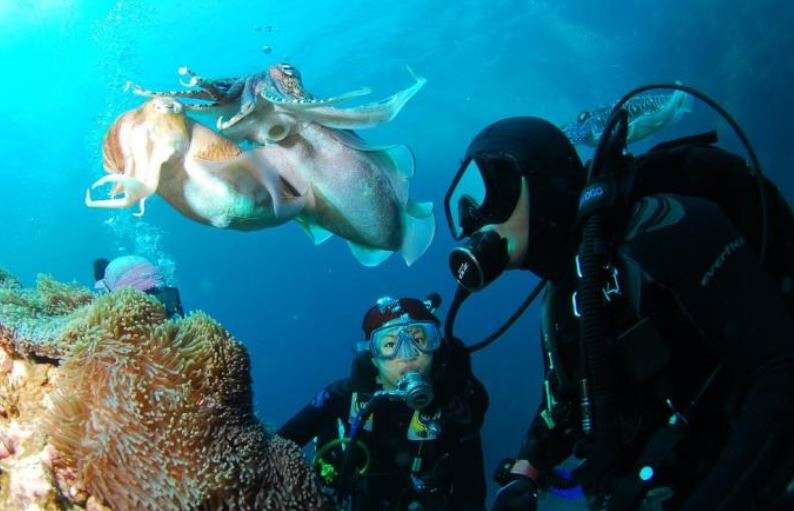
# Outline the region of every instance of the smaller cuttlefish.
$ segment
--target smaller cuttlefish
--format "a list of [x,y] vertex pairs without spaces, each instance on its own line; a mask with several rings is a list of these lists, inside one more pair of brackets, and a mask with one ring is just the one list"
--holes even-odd
[[[170,98],[157,97],[119,117],[107,132],[103,145],[103,163],[107,174],[86,190],[85,203],[88,207],[125,208],[139,204],[139,215],[143,214],[146,198],[156,193],[187,217],[204,224],[226,229],[253,230],[276,226],[291,220],[297,221],[318,245],[334,233],[346,239],[355,257],[365,266],[376,266],[396,251],[400,251],[407,264],[411,264],[425,252],[433,238],[435,226],[431,203],[415,203],[408,199],[408,184],[413,172],[413,156],[405,146],[369,147],[352,132],[332,129],[313,123],[279,143],[243,150],[232,141],[186,116],[182,104]],[[97,200],[92,197],[91,190],[111,183],[111,199]]]
[[[683,114],[691,111],[692,97],[683,91],[676,91],[671,94],[663,94],[643,95],[630,99],[624,106],[629,115],[628,142],[635,142],[651,135],[667,126],[677,122]],[[574,144],[586,144],[594,147],[597,145],[612,109],[611,106],[581,112],[575,121],[563,127],[563,131]]]
[[133,93],[148,97],[184,98],[201,102],[182,105],[193,114],[215,116],[217,130],[225,136],[237,142],[245,141],[262,145],[282,141],[308,123],[315,123],[329,128],[344,129],[364,129],[380,125],[393,120],[411,98],[425,85],[426,79],[417,75],[408,69],[414,80],[413,84],[379,101],[353,106],[344,107],[339,104],[370,94],[371,90],[366,86],[337,96],[316,98],[304,89],[302,76],[299,70],[285,62],[269,66],[265,71],[242,77],[214,79],[201,77],[185,66],[179,69],[179,74],[190,78],[187,82],[181,81],[186,90],[168,91],[151,91],[137,85],[129,83]]

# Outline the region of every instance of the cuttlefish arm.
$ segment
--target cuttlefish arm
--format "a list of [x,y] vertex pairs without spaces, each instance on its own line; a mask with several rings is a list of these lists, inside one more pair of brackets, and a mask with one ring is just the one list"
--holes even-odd
[[183,103],[182,108],[189,111],[202,112],[210,113],[214,111],[228,107],[228,102],[222,101],[214,101],[213,96],[204,90],[166,91],[151,91],[131,82],[127,82],[124,90],[130,90],[133,94],[145,97],[153,98],[157,97],[168,98],[182,98],[211,101],[208,103]]
[[311,98],[297,98],[281,97],[266,89],[259,95],[265,100],[274,104],[286,107],[297,112],[320,107],[333,105],[371,94],[372,90],[368,87],[363,87],[332,97],[319,99]]
[[[132,82],[128,81],[125,85],[125,91],[128,90],[136,95],[146,97],[160,97],[197,99],[214,101],[215,99],[210,93],[204,90],[192,90],[176,91],[172,90],[168,91],[152,91]],[[182,105],[186,107],[190,105]]]
[[416,75],[409,69],[416,81],[413,85],[379,102],[343,109],[325,105],[313,105],[309,103],[301,103],[283,102],[278,104],[282,109],[293,112],[303,120],[317,123],[327,127],[339,129],[360,129],[373,127],[391,121],[401,110],[405,105],[426,83],[426,79]]
[[[170,146],[165,146],[154,151],[148,161],[142,162],[142,172],[134,172],[142,177],[138,178],[116,173],[107,175],[94,182],[85,194],[85,206],[93,208],[127,208],[139,202],[139,211],[133,215],[141,217],[145,211],[145,201],[150,195],[155,194],[159,185],[162,167],[175,153],[175,149]],[[111,194],[114,198],[96,200],[92,198],[91,190],[108,183],[113,183]],[[135,169],[136,163],[131,156],[124,168]],[[123,197],[114,197],[118,194],[123,194]],[[137,144],[145,144],[145,141],[141,141]]]
[[244,82],[243,88],[240,97],[240,110],[228,120],[224,121],[222,116],[217,118],[216,126],[218,130],[224,130],[233,126],[251,113],[256,108],[256,99],[254,91],[258,77],[254,76],[247,78]]
[[239,78],[207,79],[195,73],[186,66],[181,66],[178,70],[179,76],[188,76],[189,78],[187,82],[180,79],[180,84],[187,88],[194,87],[198,87],[208,94],[212,100],[221,102],[226,101],[239,94],[242,86],[242,82]]
[[[109,174],[94,182],[91,186],[85,193],[85,206],[92,208],[120,209],[132,207],[135,203],[139,203],[139,211],[133,215],[141,217],[145,211],[145,201],[151,194],[146,184],[134,178],[125,176],[120,174]],[[120,185],[120,192],[115,193],[122,193],[123,197],[96,200],[92,198],[92,190],[108,183],[114,183],[114,189]]]
[[264,101],[279,105],[290,105],[284,109],[293,112],[303,112],[305,108],[315,108],[323,106],[328,106],[354,99],[371,93],[371,89],[364,87],[332,98],[318,99],[280,97],[269,91],[264,82],[264,77],[260,74],[247,78],[240,96],[240,110],[227,120],[219,117],[216,124],[217,129],[222,131],[232,127],[251,114],[256,108],[259,102]]
[[180,80],[180,84],[190,90],[177,91],[173,90],[163,91],[153,91],[129,81],[125,85],[125,91],[129,90],[134,94],[145,97],[183,98],[210,101],[210,103],[196,104],[182,104],[185,109],[195,111],[206,111],[225,106],[237,98],[241,94],[245,81],[239,78],[207,79],[195,73],[185,65],[178,69],[178,75],[188,77],[188,81]]

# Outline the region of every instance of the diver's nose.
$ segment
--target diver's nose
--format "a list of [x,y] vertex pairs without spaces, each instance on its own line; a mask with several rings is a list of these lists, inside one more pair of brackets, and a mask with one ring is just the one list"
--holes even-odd
[[412,361],[416,359],[419,355],[418,351],[411,342],[404,342],[400,347],[398,354],[399,358],[405,361]]

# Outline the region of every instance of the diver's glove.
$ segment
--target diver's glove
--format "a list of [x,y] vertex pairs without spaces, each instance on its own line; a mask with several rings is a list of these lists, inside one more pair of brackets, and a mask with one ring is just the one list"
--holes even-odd
[[534,480],[526,476],[519,474],[512,474],[511,480],[500,489],[497,494],[493,505],[490,511],[536,511],[537,507],[538,487]]

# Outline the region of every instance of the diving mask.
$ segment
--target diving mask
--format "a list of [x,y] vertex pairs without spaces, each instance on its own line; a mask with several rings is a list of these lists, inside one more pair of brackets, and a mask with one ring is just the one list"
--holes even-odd
[[386,360],[391,360],[396,358],[405,359],[415,358],[421,354],[429,354],[436,350],[440,345],[441,336],[437,325],[433,322],[426,322],[409,320],[407,322],[401,319],[396,322],[390,322],[372,332],[370,343],[370,349],[373,357]]
[[454,239],[459,240],[469,236],[489,224],[500,224],[510,217],[520,197],[522,176],[515,158],[507,154],[480,154],[465,159],[452,182],[445,197],[444,205],[449,228]]

